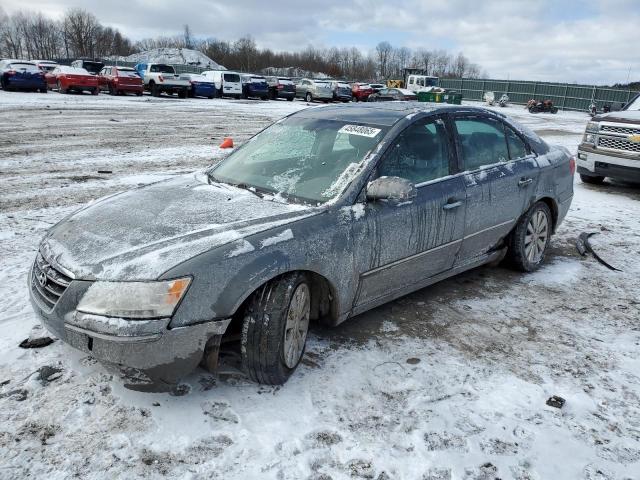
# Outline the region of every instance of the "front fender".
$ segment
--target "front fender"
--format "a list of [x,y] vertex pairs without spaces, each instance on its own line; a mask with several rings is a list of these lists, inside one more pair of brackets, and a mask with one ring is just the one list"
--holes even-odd
[[202,254],[187,261],[165,273],[163,278],[174,278],[191,274],[193,281],[169,326],[174,327],[204,322],[217,318],[227,318],[235,314],[245,300],[262,285],[280,275],[294,271],[309,271],[324,277],[331,287],[336,315],[342,315],[350,310],[357,285],[357,276],[354,271],[353,242],[350,217],[344,210],[336,208],[243,238]]

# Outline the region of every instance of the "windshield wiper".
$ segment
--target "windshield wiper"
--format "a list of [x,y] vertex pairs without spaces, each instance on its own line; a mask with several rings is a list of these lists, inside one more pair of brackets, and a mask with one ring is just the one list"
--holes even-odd
[[260,198],[264,198],[264,194],[263,193],[258,191],[254,186],[249,185],[245,183],[241,183],[237,184],[231,184],[234,186],[238,188],[246,190],[250,192]]

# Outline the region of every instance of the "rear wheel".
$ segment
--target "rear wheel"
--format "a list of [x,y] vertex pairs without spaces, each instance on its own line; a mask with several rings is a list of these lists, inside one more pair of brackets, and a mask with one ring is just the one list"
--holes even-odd
[[63,88],[61,83],[58,79],[57,84],[57,88],[59,92],[59,93],[63,93],[63,94],[68,92],[68,90]]
[[302,358],[306,343],[311,310],[311,292],[309,280],[304,273],[288,274],[269,282],[253,294],[246,308],[241,339],[243,369],[252,380],[259,383],[276,385],[283,384],[293,372]]
[[605,177],[603,176],[594,176],[582,174],[580,174],[580,178],[582,182],[587,184],[600,185],[604,183]]
[[305,98],[308,103],[312,102],[313,98],[311,93],[309,92],[307,92]]
[[92,88],[91,93],[93,95],[98,95],[99,93],[99,88],[97,87],[93,89]]
[[161,96],[160,95],[160,90],[158,86],[154,83],[151,83],[150,88],[152,96],[157,97]]
[[294,99],[294,97],[287,97],[287,101],[293,101]]
[[509,240],[507,257],[512,265],[517,269],[526,272],[531,272],[537,270],[543,262],[550,242],[552,231],[552,216],[549,207],[543,202],[537,202],[521,217],[511,235]]
[[108,87],[108,93],[111,95],[117,95],[117,90],[115,90],[112,84],[109,84]]

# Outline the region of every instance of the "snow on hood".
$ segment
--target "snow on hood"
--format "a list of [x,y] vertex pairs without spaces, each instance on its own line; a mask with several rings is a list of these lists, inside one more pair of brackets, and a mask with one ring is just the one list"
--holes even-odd
[[47,257],[74,274],[76,278],[90,280],[144,280],[155,279],[174,266],[199,254],[245,237],[313,214],[315,208],[261,199],[249,191],[223,184],[209,185],[204,174],[189,174],[109,197],[93,203],[62,221],[51,229],[43,241],[42,249]]
[[602,114],[597,115],[593,120],[596,121],[610,121],[614,122],[620,120],[627,122],[636,122],[640,123],[640,110],[628,110],[626,111],[619,111]]

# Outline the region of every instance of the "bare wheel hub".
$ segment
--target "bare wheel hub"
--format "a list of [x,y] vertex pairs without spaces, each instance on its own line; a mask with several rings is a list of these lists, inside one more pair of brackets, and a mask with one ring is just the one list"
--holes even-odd
[[308,330],[310,314],[310,292],[307,283],[300,283],[292,295],[286,317],[286,322],[284,336],[284,357],[285,363],[288,368],[295,368],[301,357],[304,347]]

